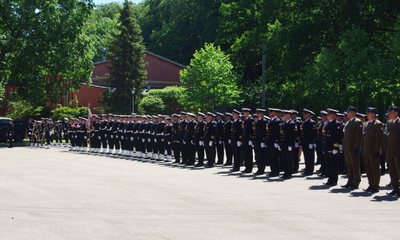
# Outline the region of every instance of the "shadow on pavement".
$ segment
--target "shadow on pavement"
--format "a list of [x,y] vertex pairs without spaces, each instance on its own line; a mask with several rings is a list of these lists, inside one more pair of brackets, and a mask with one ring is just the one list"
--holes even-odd
[[382,196],[374,196],[373,199],[371,199],[372,202],[376,202],[389,201],[398,201],[398,197],[386,195]]
[[332,189],[331,188],[330,193],[348,193],[352,192],[352,189],[348,188],[334,188],[336,189]]
[[314,186],[310,186],[309,189],[310,190],[326,190],[332,187],[328,185],[312,185]]

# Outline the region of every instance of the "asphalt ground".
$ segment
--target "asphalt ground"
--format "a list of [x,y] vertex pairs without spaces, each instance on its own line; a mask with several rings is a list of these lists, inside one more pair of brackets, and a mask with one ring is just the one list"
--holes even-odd
[[[38,149],[26,147],[0,149],[0,239],[7,239],[400,239],[398,234],[400,205],[398,197],[387,196],[384,192],[392,190],[384,185],[390,181],[388,174],[381,178],[381,192],[372,195],[363,191],[367,186],[367,180],[364,174],[359,190],[342,189],[339,185],[347,183],[345,176],[340,176],[338,186],[329,188],[322,184],[327,180],[316,176],[304,177],[297,173],[289,180],[229,172],[229,167],[217,167],[209,169],[188,167],[175,164],[129,158],[71,152],[66,148]],[[301,162],[300,169],[305,166]]]

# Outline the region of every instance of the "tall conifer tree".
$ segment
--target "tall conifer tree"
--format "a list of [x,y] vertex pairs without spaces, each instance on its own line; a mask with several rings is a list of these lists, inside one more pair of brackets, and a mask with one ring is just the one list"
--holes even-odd
[[105,110],[120,114],[126,114],[131,112],[132,108],[132,90],[135,89],[135,106],[138,102],[141,88],[143,88],[143,82],[146,78],[147,72],[144,68],[146,64],[143,59],[145,55],[144,52],[145,48],[142,44],[143,39],[141,35],[141,31],[140,27],[137,23],[131,4],[126,0],[120,10],[119,24],[118,26],[120,34],[113,36],[108,47],[108,54],[107,58],[112,61],[112,65],[109,68],[109,75],[104,80],[107,85],[110,86],[110,90],[104,92],[104,97],[102,102]]

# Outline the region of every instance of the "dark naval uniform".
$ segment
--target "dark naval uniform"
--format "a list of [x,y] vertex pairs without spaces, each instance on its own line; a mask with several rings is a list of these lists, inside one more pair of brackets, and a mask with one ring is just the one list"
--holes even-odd
[[[178,127],[178,141],[182,159],[181,164],[186,164],[188,157],[188,149],[186,148],[186,144],[184,144],[184,140],[185,130],[187,126],[188,122],[186,119],[184,119],[180,121]],[[175,160],[179,161],[179,155],[174,157],[177,159]]]
[[198,160],[198,164],[197,162],[196,167],[200,167],[204,165],[204,159],[205,143],[204,138],[205,122],[204,120],[200,120],[195,127],[194,142],[196,146],[197,150]]
[[235,172],[240,170],[241,160],[242,162],[241,154],[242,144],[243,146],[242,139],[242,133],[243,127],[242,129],[243,122],[239,119],[237,119],[233,121],[231,128],[231,138],[233,149],[234,162],[232,171]]
[[271,177],[278,176],[280,171],[280,153],[278,149],[278,146],[281,139],[280,138],[280,134],[281,120],[276,117],[275,117],[270,120],[270,121],[267,126],[267,137],[266,141],[267,145],[267,151],[269,160],[271,165],[270,166],[271,171],[269,175]]
[[213,167],[215,163],[215,140],[216,126],[216,122],[212,120],[208,122],[207,122],[205,126],[205,130],[204,132],[205,138],[204,140],[205,144],[205,148],[208,162],[207,167]]
[[304,157],[305,161],[305,171],[303,175],[312,175],[314,171],[314,164],[315,160],[314,149],[314,144],[317,137],[317,132],[318,130],[316,122],[310,118],[306,120],[302,123],[301,130],[301,144]]
[[175,163],[179,163],[180,161],[180,149],[178,139],[178,133],[179,121],[176,121],[172,122],[171,130],[171,134],[172,148],[175,160],[174,164]]
[[298,131],[297,126],[297,125],[294,121],[288,120],[290,121],[285,121],[281,123],[280,133],[281,139],[279,146],[281,150],[282,154],[282,158],[281,162],[283,166],[284,172],[284,176],[283,174],[282,178],[290,179],[292,175],[293,171],[293,158],[294,160],[293,154],[299,154],[294,152],[295,148],[295,143]]
[[14,125],[12,121],[10,121],[12,122],[8,124],[7,130],[7,134],[6,134],[9,141],[9,148],[13,148],[13,144],[14,130]]
[[322,141],[322,150],[324,153],[329,173],[329,178],[326,184],[333,186],[337,185],[338,177],[338,159],[339,145],[341,133],[341,126],[335,119],[331,121],[325,121],[322,133],[323,134]]
[[218,122],[217,120],[216,129],[216,141],[217,155],[218,159],[217,164],[223,164],[224,162],[224,126],[225,124],[223,120],[221,118]]
[[196,154],[195,150],[195,146],[193,140],[194,130],[197,123],[193,118],[192,120],[188,122],[185,128],[184,139],[184,146],[187,150],[187,157],[186,162],[185,164],[189,166],[192,165],[194,165],[195,161],[195,154]]
[[255,122],[253,129],[253,141],[256,158],[257,167],[258,169],[256,173],[257,174],[264,174],[266,165],[266,145],[265,143],[266,139],[266,135],[267,121],[264,117],[259,119]]
[[[392,119],[388,121],[387,126],[387,133],[386,154],[386,158],[388,166],[391,183],[393,187],[393,191],[387,194],[392,195],[400,195],[399,185],[400,173],[400,119],[398,118],[392,120]],[[391,110],[389,107],[389,111]],[[397,107],[397,111],[399,111],[398,109]]]
[[251,140],[253,128],[254,121],[252,117],[250,116],[244,120],[243,127],[242,135],[243,147],[243,153],[245,164],[245,169],[243,172],[247,173],[251,173],[252,172],[253,164],[253,152],[252,145],[253,145]]
[[226,158],[227,160],[225,164],[227,166],[232,165],[233,149],[233,143],[231,137],[232,120],[227,120],[224,126],[224,138],[225,148]]

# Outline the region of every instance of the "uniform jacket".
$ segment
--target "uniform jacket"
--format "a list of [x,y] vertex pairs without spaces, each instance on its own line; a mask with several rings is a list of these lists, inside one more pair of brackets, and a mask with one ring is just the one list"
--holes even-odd
[[242,140],[247,144],[248,141],[251,140],[252,136],[253,127],[254,121],[252,117],[250,115],[249,117],[245,119],[243,123]]
[[228,120],[224,125],[224,139],[226,142],[230,139],[232,138],[231,133],[232,124],[232,120]]
[[358,148],[360,151],[362,145],[363,137],[362,133],[363,129],[363,122],[356,118],[353,119],[348,121],[347,122],[343,130],[344,133],[343,138],[343,149],[346,153],[346,151],[350,151],[352,152],[354,148]]
[[281,136],[280,140],[280,144],[281,148],[286,150],[288,146],[291,146],[293,148],[295,147],[295,143],[297,135],[298,135],[298,131],[296,122],[290,120],[287,122],[285,121],[281,123],[280,132],[280,136]]
[[374,120],[371,122],[367,122],[364,129],[363,153],[365,155],[373,155],[374,151],[380,153],[381,148],[383,139],[383,132],[384,128],[382,123],[378,120]]
[[211,120],[212,121],[207,122],[205,126],[204,137],[205,135],[205,141],[207,142],[211,141],[215,142],[216,126],[217,123],[215,121]]
[[387,140],[386,155],[387,157],[391,156],[392,157],[400,157],[400,121],[398,117],[395,121],[389,120],[387,124]]
[[339,145],[341,133],[341,127],[340,123],[335,120],[330,121],[328,119],[324,124],[322,131],[322,150],[327,152],[328,151],[339,150]]
[[258,144],[262,142],[265,142],[266,138],[266,133],[267,123],[266,119],[262,118],[260,119],[259,119],[254,123],[253,130],[253,141]]
[[310,118],[302,123],[302,125],[300,129],[301,134],[301,138],[300,141],[302,146],[308,148],[309,143],[310,144],[314,144],[316,140],[317,136],[318,128],[316,122]]
[[223,141],[224,139],[224,126],[225,124],[223,120],[222,119],[218,121],[216,125],[216,133],[215,133],[217,141]]
[[239,119],[232,121],[231,130],[231,138],[232,142],[236,144],[237,141],[242,141],[242,129],[243,122]]
[[271,146],[275,144],[273,143],[279,143],[281,139],[280,138],[280,134],[281,120],[276,117],[275,117],[271,119],[267,126],[267,140],[266,138],[267,145]]
[[193,141],[194,130],[197,123],[195,120],[190,120],[192,121],[189,121],[185,128],[184,139],[186,143],[187,144],[191,144],[192,139]]

